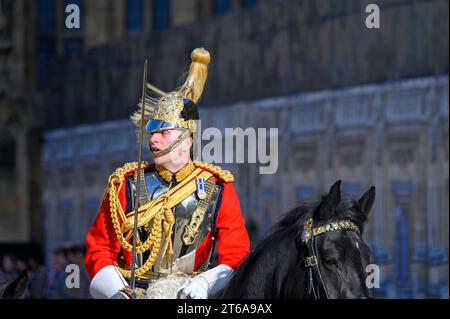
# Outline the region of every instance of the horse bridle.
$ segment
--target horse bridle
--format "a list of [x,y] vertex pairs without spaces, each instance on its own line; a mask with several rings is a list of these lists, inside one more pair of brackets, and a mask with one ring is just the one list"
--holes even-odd
[[307,275],[306,279],[307,285],[307,296],[316,299],[330,299],[329,295],[319,267],[317,249],[317,236],[329,232],[339,230],[349,230],[354,231],[360,234],[360,230],[356,224],[349,220],[339,220],[328,222],[327,224],[316,227],[313,227],[313,219],[310,218],[304,223],[301,238],[302,243],[305,247],[306,253],[305,266],[307,270]]

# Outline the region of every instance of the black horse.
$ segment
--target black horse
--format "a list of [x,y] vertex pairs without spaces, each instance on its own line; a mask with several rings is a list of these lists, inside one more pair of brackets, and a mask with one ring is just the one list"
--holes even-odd
[[23,299],[25,295],[25,293],[28,283],[28,275],[26,270],[24,270],[15,280],[9,283],[0,283],[0,299]]
[[260,242],[234,273],[227,286],[221,293],[220,298],[253,298],[258,299],[269,298],[370,298],[370,292],[366,285],[366,266],[372,262],[372,254],[362,238],[363,227],[373,204],[375,196],[375,187],[371,187],[359,200],[341,196],[340,185],[342,181],[337,181],[331,188],[328,194],[315,203],[303,203],[297,208],[291,211],[271,229],[270,235]]

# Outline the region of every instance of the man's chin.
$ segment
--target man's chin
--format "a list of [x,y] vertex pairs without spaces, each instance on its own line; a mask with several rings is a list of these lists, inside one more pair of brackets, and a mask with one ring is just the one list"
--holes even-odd
[[160,157],[157,158],[153,157],[153,162],[158,165],[163,165],[166,161],[164,160]]
[[158,165],[164,166],[164,164],[176,164],[182,162],[182,159],[178,158],[179,157],[171,158],[174,156],[170,153],[163,156],[155,158],[154,156],[153,159],[153,163],[154,163]]

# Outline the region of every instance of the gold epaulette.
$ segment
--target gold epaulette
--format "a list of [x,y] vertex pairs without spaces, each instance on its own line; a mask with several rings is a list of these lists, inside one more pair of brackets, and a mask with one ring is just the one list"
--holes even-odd
[[[126,163],[121,167],[117,168],[113,174],[110,176],[122,176],[130,172],[137,170],[138,162],[129,162],[131,163]],[[150,165],[147,161],[143,161],[141,162],[142,166],[140,166],[144,169],[150,166]]]
[[205,162],[194,161],[194,165],[197,167],[204,169],[212,173],[217,176],[225,182],[232,182],[234,181],[234,177],[230,171],[229,170],[225,170],[218,166],[213,165],[209,163]]
[[[138,162],[129,162],[131,163],[126,163],[121,167],[117,168],[109,177],[108,182],[108,184],[104,191],[102,198],[102,202],[107,194],[108,194],[110,190],[114,185],[121,184],[123,181],[125,175],[130,172],[137,170]],[[144,169],[150,166],[151,164],[145,161],[142,161],[141,164]]]

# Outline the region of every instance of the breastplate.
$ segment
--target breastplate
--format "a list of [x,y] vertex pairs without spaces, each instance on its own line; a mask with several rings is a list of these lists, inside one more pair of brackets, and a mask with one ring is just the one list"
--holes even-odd
[[[212,226],[214,211],[215,213],[218,198],[222,188],[214,182],[214,175],[206,183],[207,192],[211,192],[211,197],[207,204],[197,235],[192,243],[187,245],[184,243],[182,238],[186,227],[191,221],[192,216],[198,206],[200,200],[195,191],[182,201],[172,208],[175,220],[172,232],[172,239],[174,255],[173,256],[174,260],[187,254],[195,250],[198,246],[205,238]],[[157,198],[164,194],[168,191],[168,183],[158,175],[154,170],[150,172],[146,172],[141,180],[139,201],[140,205]],[[155,262],[152,271],[157,272],[167,269],[166,261],[164,257],[164,253],[161,249]],[[129,179],[128,183],[131,190],[132,207],[134,208],[135,189],[136,189],[134,179]],[[137,257],[139,267],[144,263],[147,257],[145,253]],[[145,240],[147,235],[142,226],[139,231],[141,240]],[[163,234],[162,243],[166,239]]]

